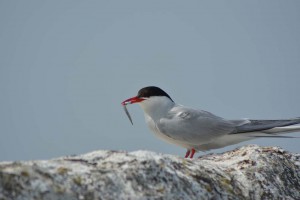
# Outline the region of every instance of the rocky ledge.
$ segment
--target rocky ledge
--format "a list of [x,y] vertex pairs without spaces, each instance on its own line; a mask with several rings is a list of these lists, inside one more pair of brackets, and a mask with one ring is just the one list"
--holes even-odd
[[166,155],[145,151],[126,152],[120,151],[97,151],[82,155],[74,156],[68,156],[50,160],[11,162],[0,162],[0,199],[74,199],[300,199],[300,154],[291,153],[277,147],[260,147],[253,144],[220,154],[210,154],[194,159],[186,159],[176,156]]

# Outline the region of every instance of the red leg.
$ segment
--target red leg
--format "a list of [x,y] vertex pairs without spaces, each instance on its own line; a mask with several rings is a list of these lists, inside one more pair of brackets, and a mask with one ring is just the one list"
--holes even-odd
[[191,149],[191,153],[190,158],[194,158],[193,157],[196,151],[194,150],[196,149]]
[[185,157],[186,158],[188,158],[190,154],[190,150],[187,150]]

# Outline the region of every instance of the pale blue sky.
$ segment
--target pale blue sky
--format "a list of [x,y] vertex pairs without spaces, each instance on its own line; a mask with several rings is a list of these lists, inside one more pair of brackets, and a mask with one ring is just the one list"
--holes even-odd
[[[129,110],[133,118],[134,126],[130,124],[124,113],[120,103],[125,99],[135,95],[140,88],[150,85],[158,86],[167,91],[176,102],[184,105],[207,110],[228,119],[248,118],[257,119],[273,119],[300,117],[300,1],[256,0],[246,1],[139,1],[91,1],[0,1],[0,93],[0,160],[16,160],[45,159],[72,154],[79,154],[95,150],[123,150],[132,151],[142,149],[183,156],[186,150],[166,143],[156,138],[148,129],[144,121],[142,110],[136,105],[129,106]],[[300,139],[258,139],[242,144],[277,145],[294,152],[300,152]],[[240,144],[213,152],[220,152],[235,148]],[[288,135],[300,136],[298,133]]]

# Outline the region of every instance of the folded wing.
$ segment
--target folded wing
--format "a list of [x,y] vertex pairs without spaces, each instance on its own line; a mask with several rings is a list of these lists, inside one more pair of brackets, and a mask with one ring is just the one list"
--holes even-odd
[[[296,131],[295,130],[295,126],[291,126],[294,125],[299,124],[300,126],[300,118],[293,118],[295,119],[279,120],[248,120],[248,123],[244,124],[240,126],[236,126],[236,132],[232,134],[237,134],[253,132],[262,132],[269,133],[267,132],[274,133],[286,132],[290,130]],[[274,132],[267,130],[272,130],[270,129],[275,129]],[[277,128],[277,132],[276,130]]]

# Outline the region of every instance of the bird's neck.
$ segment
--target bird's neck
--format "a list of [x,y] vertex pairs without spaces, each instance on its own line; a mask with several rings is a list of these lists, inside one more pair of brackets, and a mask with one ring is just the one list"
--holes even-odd
[[150,116],[154,121],[158,120],[163,117],[167,115],[170,110],[174,107],[175,103],[168,98],[166,97],[151,97],[151,99],[143,101],[140,105],[142,108],[146,116],[147,114],[149,118]]

